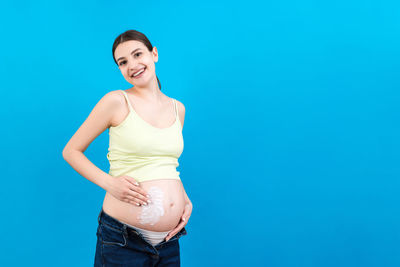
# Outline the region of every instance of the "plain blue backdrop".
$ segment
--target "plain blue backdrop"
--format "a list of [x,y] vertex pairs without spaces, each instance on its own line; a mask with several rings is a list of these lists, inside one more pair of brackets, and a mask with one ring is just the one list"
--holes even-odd
[[[398,1],[294,1],[205,1],[39,1],[9,2],[1,7],[1,76],[2,152],[0,157],[2,166],[0,248],[1,266],[93,266],[97,221],[105,191],[78,174],[62,157],[62,149],[103,95],[112,90],[130,88],[113,61],[111,48],[115,38],[124,31],[134,29],[143,32],[158,49],[159,55],[156,71],[165,94],[181,101],[187,107],[183,131],[185,145],[178,169],[187,193],[193,204],[193,212],[187,226],[188,235],[180,239],[182,267],[225,266],[256,266],[277,267],[400,266],[400,215],[399,210],[400,140],[399,76],[400,66],[400,5]],[[107,130],[91,144],[84,155],[105,172],[109,170],[107,158],[108,136]]]

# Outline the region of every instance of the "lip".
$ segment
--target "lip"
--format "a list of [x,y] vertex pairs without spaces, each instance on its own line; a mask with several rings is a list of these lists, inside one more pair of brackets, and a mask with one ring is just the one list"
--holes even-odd
[[147,67],[145,67],[137,71],[133,72],[133,73],[130,77],[135,79],[139,77],[134,77],[133,74],[138,72],[142,70],[145,70],[138,76],[142,76],[142,75],[147,69]]

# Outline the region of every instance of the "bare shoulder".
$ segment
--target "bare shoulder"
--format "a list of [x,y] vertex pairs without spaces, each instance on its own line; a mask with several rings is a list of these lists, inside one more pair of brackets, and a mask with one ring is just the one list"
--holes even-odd
[[185,114],[185,107],[183,103],[176,99],[175,99],[177,103],[179,112],[183,112],[181,113]]
[[176,99],[175,99],[177,103],[179,117],[182,124],[182,128],[183,127],[185,116],[185,107],[183,103]]
[[107,92],[103,97],[102,100],[105,101],[112,106],[117,106],[123,104],[125,100],[124,99],[123,93],[122,91],[124,90],[115,90]]
[[108,107],[109,111],[113,116],[111,117],[117,117],[117,118],[113,118],[112,121],[115,119],[118,121],[118,117],[121,115],[124,116],[129,112],[123,92],[123,90],[118,89],[120,90],[115,90],[107,92],[103,97],[101,100]]

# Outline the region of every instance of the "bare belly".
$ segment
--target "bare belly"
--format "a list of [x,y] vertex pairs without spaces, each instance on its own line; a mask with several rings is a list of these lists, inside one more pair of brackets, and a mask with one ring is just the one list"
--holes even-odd
[[103,203],[103,209],[107,214],[124,223],[144,229],[152,231],[168,231],[174,229],[178,224],[183,213],[185,204],[184,191],[181,180],[169,179],[163,179],[161,180],[152,180],[139,183],[141,188],[142,188],[151,195],[150,200],[153,202],[145,206],[139,206],[119,200],[106,191],[106,194]]

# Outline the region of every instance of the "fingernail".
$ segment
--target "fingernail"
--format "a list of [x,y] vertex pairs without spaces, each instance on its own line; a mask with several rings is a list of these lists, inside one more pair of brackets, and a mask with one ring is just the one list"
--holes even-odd
[[187,220],[184,218],[183,218],[182,217],[183,221]]
[[137,185],[139,185],[139,183],[137,182],[134,183]]

